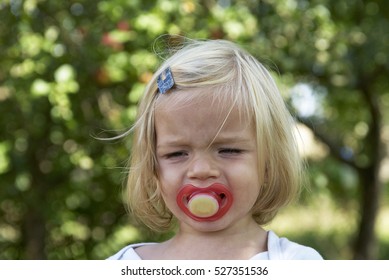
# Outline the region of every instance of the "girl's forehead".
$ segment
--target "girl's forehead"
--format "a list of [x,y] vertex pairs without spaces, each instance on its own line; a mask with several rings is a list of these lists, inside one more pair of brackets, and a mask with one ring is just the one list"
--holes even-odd
[[206,100],[210,101],[212,94],[209,89],[193,88],[188,88],[186,89],[177,89],[171,90],[164,94],[159,94],[156,100],[156,105],[155,107],[157,111],[158,109],[165,110],[172,110],[183,107],[187,106],[191,106],[198,105],[204,102]]
[[233,101],[229,101],[222,93],[208,89],[189,89],[185,90],[176,90],[158,97],[155,108],[155,123],[158,128],[164,127],[168,127],[174,130],[176,129],[181,130],[189,126],[198,132],[207,130],[211,130],[210,134],[228,130],[239,131],[248,127],[253,127],[252,118],[248,119],[241,111],[237,105]]
[[164,108],[156,111],[155,118],[155,123],[156,141],[159,146],[171,145],[171,143],[180,144],[196,143],[196,145],[205,147],[210,145],[216,141],[225,143],[229,141],[235,140],[240,137],[245,139],[245,141],[254,141],[254,136],[252,123],[243,121],[240,117],[237,109],[233,107],[229,108],[216,108],[209,103],[207,99],[203,99],[194,106],[189,106],[185,105],[169,109]]
[[202,108],[207,107],[214,111],[222,113],[226,111],[229,111],[233,108],[240,110],[236,101],[232,94],[220,87],[206,87],[204,88],[196,88],[176,89],[164,94],[159,94],[156,100],[155,109],[157,111],[166,111],[170,112],[187,108],[198,107]]

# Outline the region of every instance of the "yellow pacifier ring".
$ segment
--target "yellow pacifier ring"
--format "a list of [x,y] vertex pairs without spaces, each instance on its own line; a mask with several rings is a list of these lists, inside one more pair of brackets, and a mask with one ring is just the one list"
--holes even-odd
[[214,215],[218,212],[219,208],[219,201],[212,196],[207,194],[198,194],[194,196],[188,201],[188,208],[191,213],[196,216],[202,218],[210,217]]

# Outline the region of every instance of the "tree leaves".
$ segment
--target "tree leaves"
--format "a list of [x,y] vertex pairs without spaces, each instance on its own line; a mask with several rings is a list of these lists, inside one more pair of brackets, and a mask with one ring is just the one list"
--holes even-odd
[[388,8],[383,1],[226,1],[127,1],[121,0],[99,1],[85,0],[76,2],[43,1],[10,1],[0,4],[0,128],[0,257],[8,259],[44,258],[58,259],[104,258],[125,244],[142,239],[143,229],[134,227],[125,214],[121,194],[125,180],[126,166],[131,139],[114,142],[98,141],[92,135],[111,136],[130,127],[134,121],[137,103],[147,82],[161,61],[153,49],[154,40],[162,34],[177,34],[195,38],[224,38],[238,42],[273,70],[285,89],[284,93],[299,114],[303,95],[298,99],[295,85],[303,85],[309,88],[317,108],[307,115],[301,114],[299,119],[308,126],[342,164],[326,158],[310,159],[313,189],[321,190],[324,185],[336,197],[349,201],[355,201],[358,178],[356,171],[368,167],[377,160],[372,155],[377,142],[373,142],[374,118],[373,112],[381,113],[383,119],[378,128],[387,128],[388,85],[387,74],[389,66],[387,55],[389,47]]

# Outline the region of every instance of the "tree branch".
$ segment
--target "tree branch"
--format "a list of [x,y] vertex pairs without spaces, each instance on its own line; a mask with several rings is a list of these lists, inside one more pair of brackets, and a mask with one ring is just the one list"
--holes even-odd
[[369,87],[368,83],[373,83],[375,77],[377,77],[380,70],[378,67],[372,74],[367,77],[362,74],[359,74],[358,81],[358,88],[361,94],[365,100],[371,117],[371,121],[369,127],[369,136],[367,139],[367,141],[371,142],[371,155],[373,163],[380,162],[383,156],[381,152],[382,148],[381,137],[381,114],[380,107],[377,95],[371,92],[371,87]]
[[336,143],[331,139],[325,135],[325,133],[319,130],[314,124],[310,118],[305,118],[300,116],[296,116],[297,120],[304,125],[311,129],[317,139],[326,145],[329,149],[332,156],[341,162],[350,166],[358,171],[362,170],[362,168],[360,167],[355,163],[354,156],[347,158],[342,154],[342,147]]

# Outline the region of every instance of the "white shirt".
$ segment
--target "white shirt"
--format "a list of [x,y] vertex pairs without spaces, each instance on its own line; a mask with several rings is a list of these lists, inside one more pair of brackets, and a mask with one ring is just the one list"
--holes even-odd
[[[253,256],[250,260],[321,260],[323,259],[319,253],[312,248],[304,246],[288,240],[287,238],[280,238],[272,231],[268,231],[268,238],[267,243],[268,247],[268,251],[259,253]],[[141,260],[141,257],[136,253],[135,249],[142,246],[146,246],[151,245],[156,243],[137,243],[125,247],[115,254],[108,258],[108,260]]]

